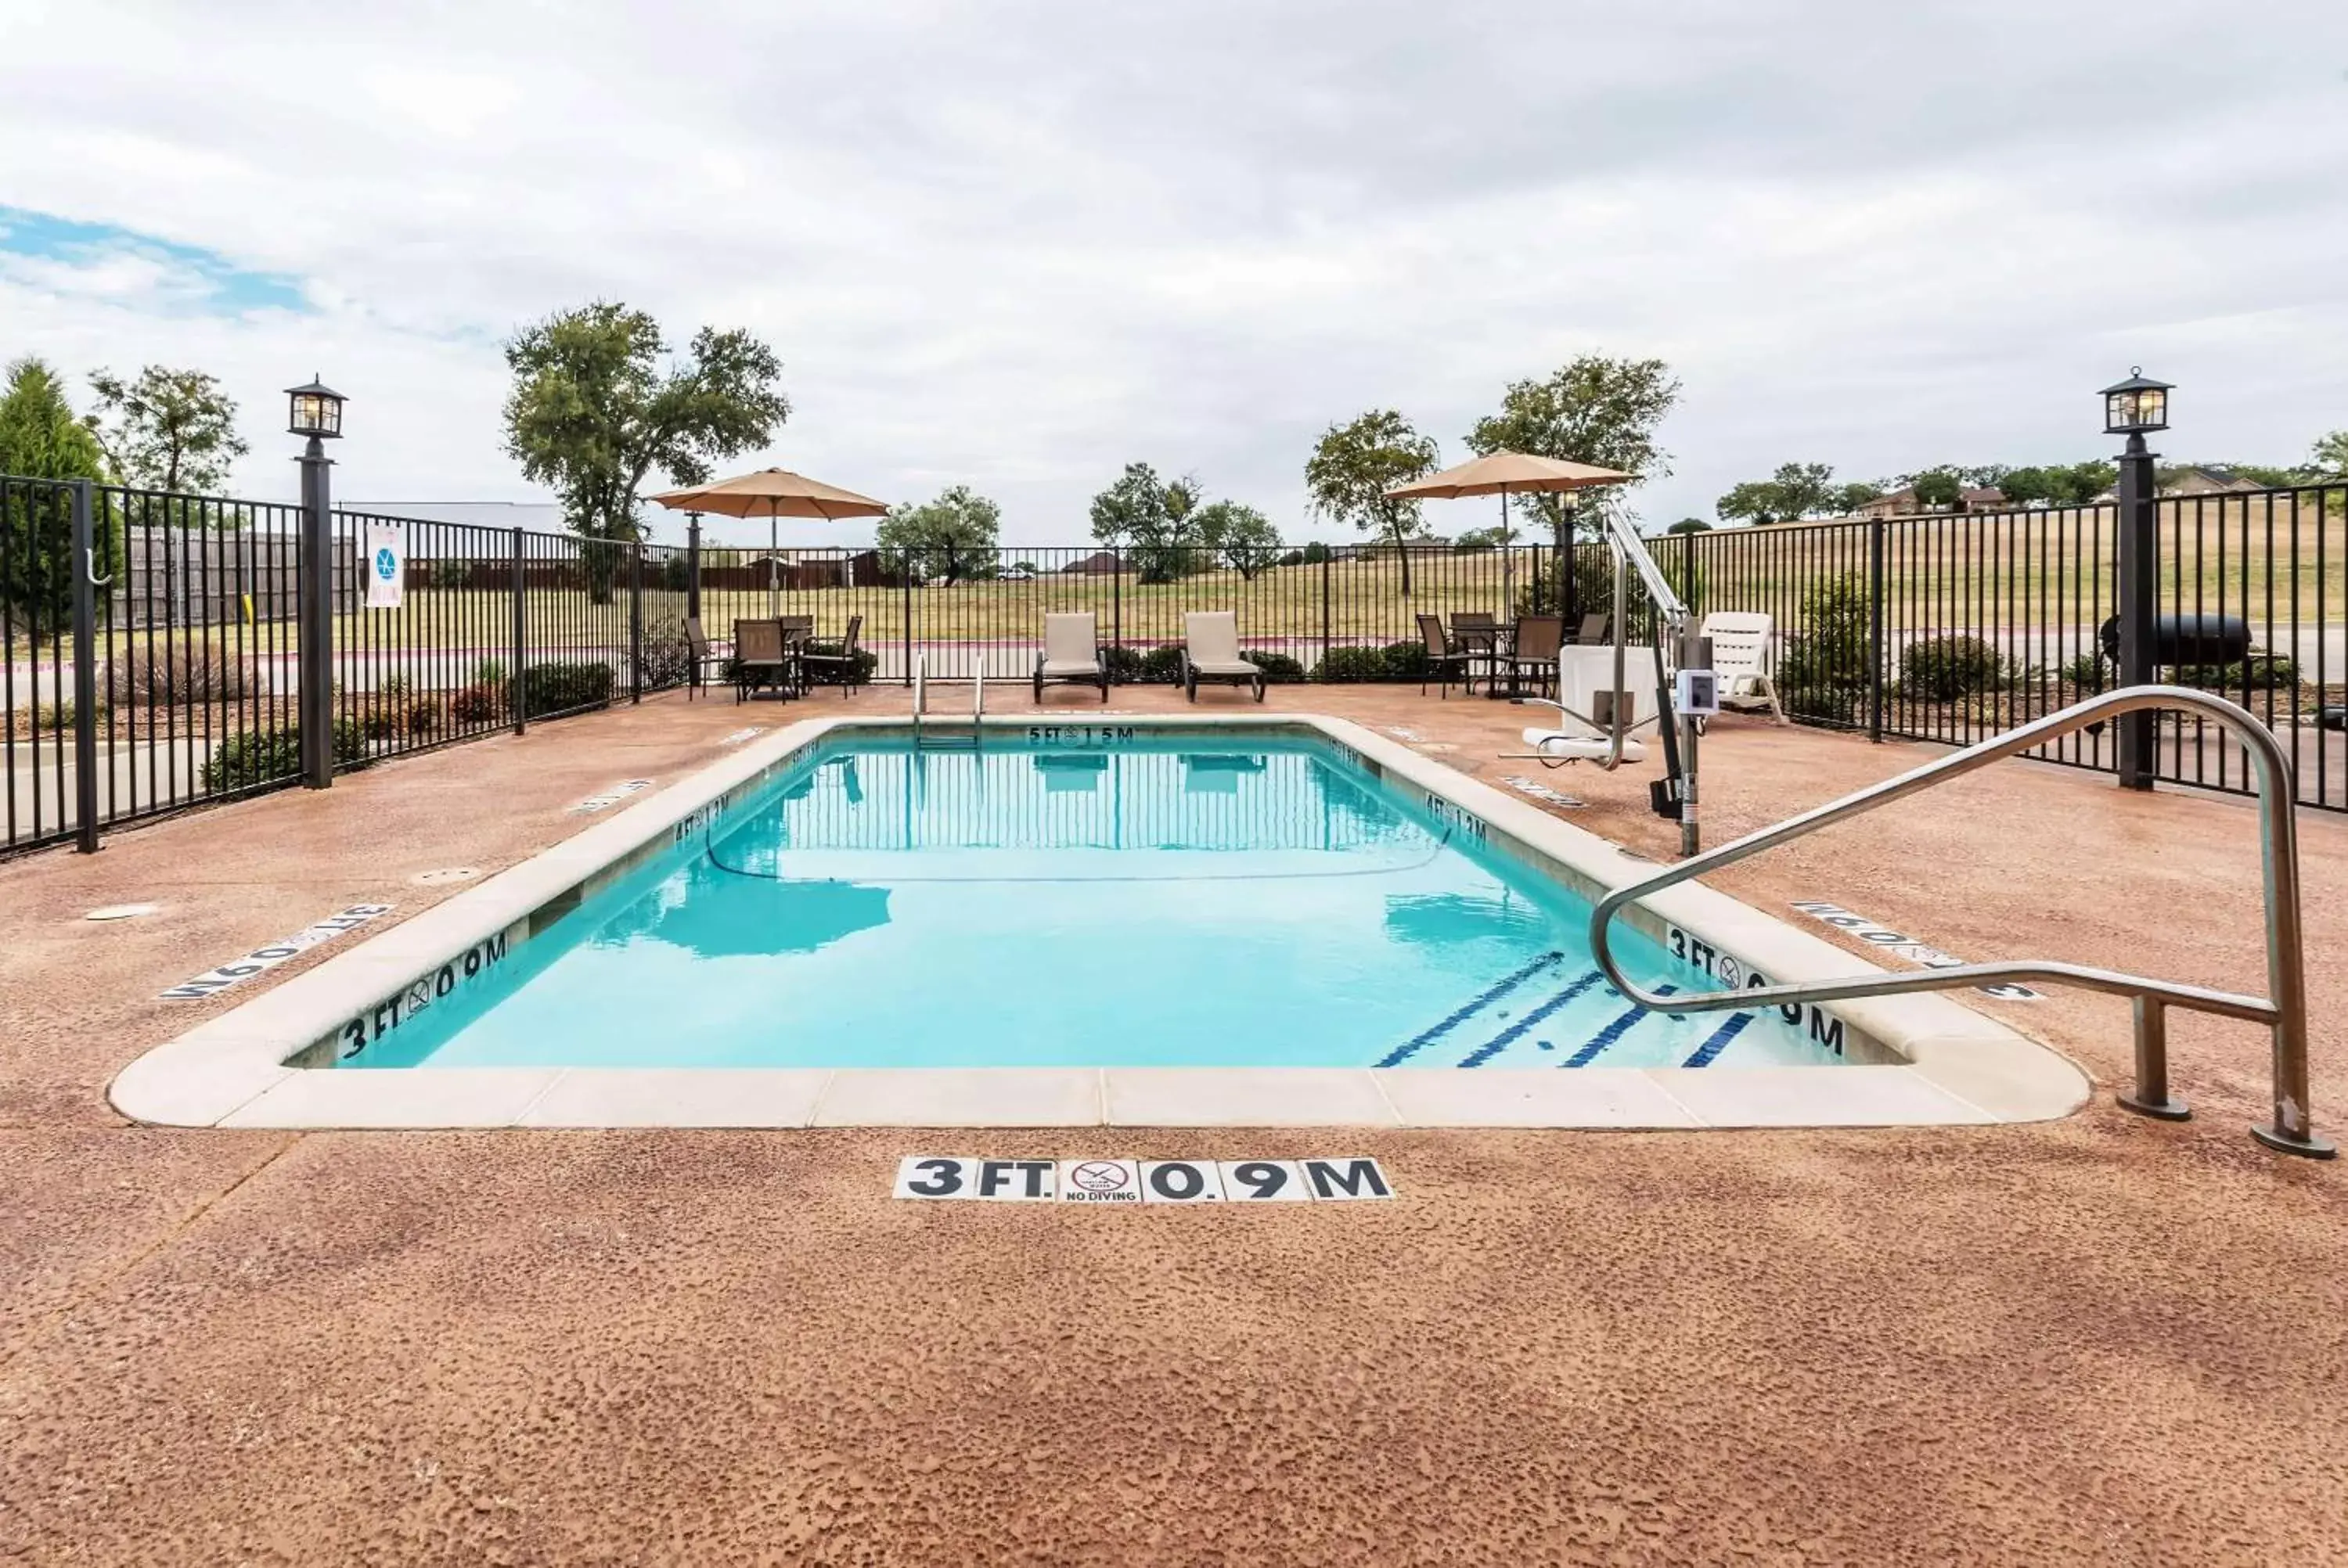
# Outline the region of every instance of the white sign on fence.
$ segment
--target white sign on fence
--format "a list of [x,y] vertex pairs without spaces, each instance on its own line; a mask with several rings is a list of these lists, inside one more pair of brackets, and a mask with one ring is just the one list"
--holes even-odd
[[396,609],[403,604],[407,550],[404,527],[398,524],[369,523],[365,527],[366,580],[366,605],[368,609]]

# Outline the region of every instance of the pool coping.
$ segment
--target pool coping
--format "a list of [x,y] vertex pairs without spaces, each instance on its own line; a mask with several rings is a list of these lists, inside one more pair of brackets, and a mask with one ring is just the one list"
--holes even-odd
[[[403,996],[530,935],[534,921],[567,909],[725,810],[736,792],[777,772],[829,734],[854,730],[905,731],[907,719],[843,714],[795,722],[148,1051],[114,1077],[108,1097],[122,1115],[154,1124],[250,1128],[1300,1126],[1645,1128],[1982,1124],[2054,1119],[2080,1107],[2092,1091],[2085,1073],[2054,1050],[1939,994],[1856,999],[1809,1009],[1809,1030],[1869,1060],[1826,1066],[1545,1070],[1212,1068],[401,1068],[353,1071],[297,1065],[369,1013],[396,1012]],[[1304,729],[1337,743],[1382,776],[1412,785],[1434,812],[1449,808],[1589,900],[1651,874],[1651,862],[1469,775],[1347,720],[1320,714],[1254,712],[1113,717],[1116,730]],[[1697,882],[1665,889],[1622,917],[1731,983],[1796,982],[1880,972],[1872,963]],[[1103,724],[1074,712],[1061,723],[1024,716],[986,719],[989,731],[1097,731]]]

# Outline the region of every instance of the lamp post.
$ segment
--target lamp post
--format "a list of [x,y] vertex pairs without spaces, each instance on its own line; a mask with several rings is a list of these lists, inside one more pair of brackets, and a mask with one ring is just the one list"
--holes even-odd
[[301,572],[298,586],[299,622],[298,704],[301,771],[305,788],[329,788],[334,772],[334,708],[331,665],[334,569],[329,471],[333,463],[324,454],[324,440],[340,438],[344,398],[314,377],[309,384],[289,389],[289,433],[308,438],[300,459],[303,508]]
[[[2169,384],[2143,376],[2140,367],[2132,367],[2130,377],[2103,390],[2106,434],[2126,435],[2128,440],[2119,458],[2117,549],[2118,684],[2127,687],[2152,684],[2157,678],[2155,609],[2157,585],[2157,535],[2153,455],[2146,446],[2145,433],[2167,428]],[[2122,715],[2117,721],[2117,776],[2123,788],[2152,790],[2157,764],[2157,716],[2149,710]]]

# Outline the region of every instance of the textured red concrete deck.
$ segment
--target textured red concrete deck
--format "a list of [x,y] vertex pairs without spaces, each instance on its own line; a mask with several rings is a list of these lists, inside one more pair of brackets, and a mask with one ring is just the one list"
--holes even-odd
[[[116,836],[95,860],[57,852],[0,867],[0,1550],[39,1563],[914,1563],[2246,1562],[2348,1559],[2348,1170],[2269,1156],[2242,1134],[2266,1094],[2259,1031],[2179,1019],[2174,1079],[2201,1118],[2157,1126],[2109,1108],[2128,1058],[2121,1005],[2070,996],[1999,1010],[2087,1064],[2103,1091],[2095,1109],[2052,1126],[1821,1133],[1197,1132],[837,1132],[242,1133],[126,1127],[103,1102],[105,1081],[146,1048],[266,983],[205,1005],[154,1002],[159,989],[352,901],[432,902],[408,876],[439,866],[504,866],[589,822],[564,808],[619,778],[683,776],[734,729],[821,710],[658,701]],[[2061,955],[2259,989],[2254,818],[2240,802],[2124,795],[2086,775],[2013,764],[1738,869],[1724,885],[1764,907],[1830,897],[1968,957]],[[1403,1192],[1393,1204],[1133,1212],[891,1203],[896,1156],[911,1153],[1379,1155]],[[1919,750],[1725,723],[1705,747],[1707,814],[1723,837],[1919,761]],[[2320,1128],[2348,1123],[2348,823],[2304,815]],[[1415,731],[1462,768],[1497,777],[1524,711],[1386,691],[1291,689],[1282,701]],[[1673,830],[1643,813],[1646,771],[1533,774],[1593,802],[1575,821],[1663,852]],[[152,919],[96,926],[82,911],[133,899],[165,905]]]

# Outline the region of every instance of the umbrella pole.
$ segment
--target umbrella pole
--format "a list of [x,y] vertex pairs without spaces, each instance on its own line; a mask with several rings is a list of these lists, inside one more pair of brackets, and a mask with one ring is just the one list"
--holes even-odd
[[778,526],[777,515],[770,505],[770,546],[768,561],[769,589],[769,619],[779,617],[779,599]]
[[1513,545],[1509,524],[1509,492],[1505,487],[1500,490],[1502,550],[1503,561],[1502,604],[1496,620],[1506,621],[1512,616],[1514,601],[1513,584]]

